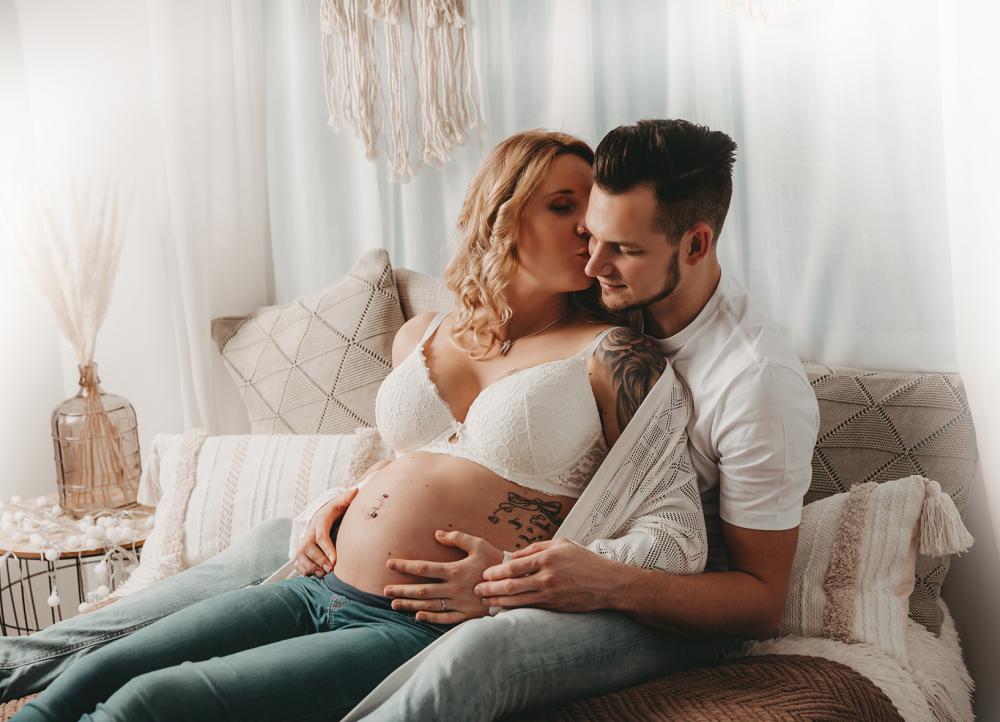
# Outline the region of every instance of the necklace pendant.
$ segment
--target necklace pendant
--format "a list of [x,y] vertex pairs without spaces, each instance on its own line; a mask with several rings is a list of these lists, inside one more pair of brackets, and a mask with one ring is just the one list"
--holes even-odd
[[501,345],[499,352],[501,356],[505,356],[509,349],[512,344],[511,340],[505,340]]

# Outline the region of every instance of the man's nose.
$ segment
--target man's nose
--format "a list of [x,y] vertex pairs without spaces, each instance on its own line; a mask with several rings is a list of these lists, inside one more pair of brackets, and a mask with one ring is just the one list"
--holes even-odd
[[584,270],[586,275],[593,277],[608,275],[609,265],[607,258],[607,254],[603,245],[597,242],[591,236],[589,246],[590,258],[587,263]]

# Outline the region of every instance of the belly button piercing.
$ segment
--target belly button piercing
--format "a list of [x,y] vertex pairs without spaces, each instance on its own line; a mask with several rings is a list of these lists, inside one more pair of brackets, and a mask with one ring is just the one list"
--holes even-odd
[[382,493],[381,497],[376,501],[370,509],[368,514],[370,518],[376,518],[378,514],[377,515],[377,510],[380,509],[385,499],[387,499],[389,495],[385,493]]

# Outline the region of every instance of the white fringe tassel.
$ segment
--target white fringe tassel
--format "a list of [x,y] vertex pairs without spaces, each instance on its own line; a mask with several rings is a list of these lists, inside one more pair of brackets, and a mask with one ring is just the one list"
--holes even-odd
[[925,498],[921,512],[919,548],[920,553],[929,556],[937,557],[960,553],[968,550],[974,544],[974,539],[963,524],[961,517],[951,497],[943,492],[938,482],[925,479]]
[[[443,164],[449,160],[452,147],[466,143],[469,131],[482,123],[474,85],[474,74],[467,45],[464,0],[321,0],[321,27],[329,124],[336,130],[350,126],[361,140],[368,158],[375,158],[382,122],[379,112],[381,76],[377,60],[379,52],[375,22],[384,23],[388,119],[391,131],[390,163],[393,181],[407,182],[421,163]],[[411,59],[417,88],[415,122],[419,138],[418,161],[411,161],[410,116],[408,112],[403,29],[404,7],[412,30]]]

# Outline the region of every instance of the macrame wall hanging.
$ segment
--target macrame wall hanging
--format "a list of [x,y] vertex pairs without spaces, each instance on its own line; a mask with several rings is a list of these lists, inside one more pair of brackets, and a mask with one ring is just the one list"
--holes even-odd
[[[387,124],[391,142],[388,153],[393,180],[406,183],[423,164],[444,164],[449,160],[452,147],[464,145],[470,131],[482,123],[476,96],[475,75],[471,61],[466,30],[464,0],[321,0],[321,30],[325,69],[325,84],[330,126],[338,130],[349,126],[363,144],[367,158],[375,159],[382,127]],[[411,122],[416,131],[417,151],[411,149]],[[414,98],[412,114],[408,100]]]

